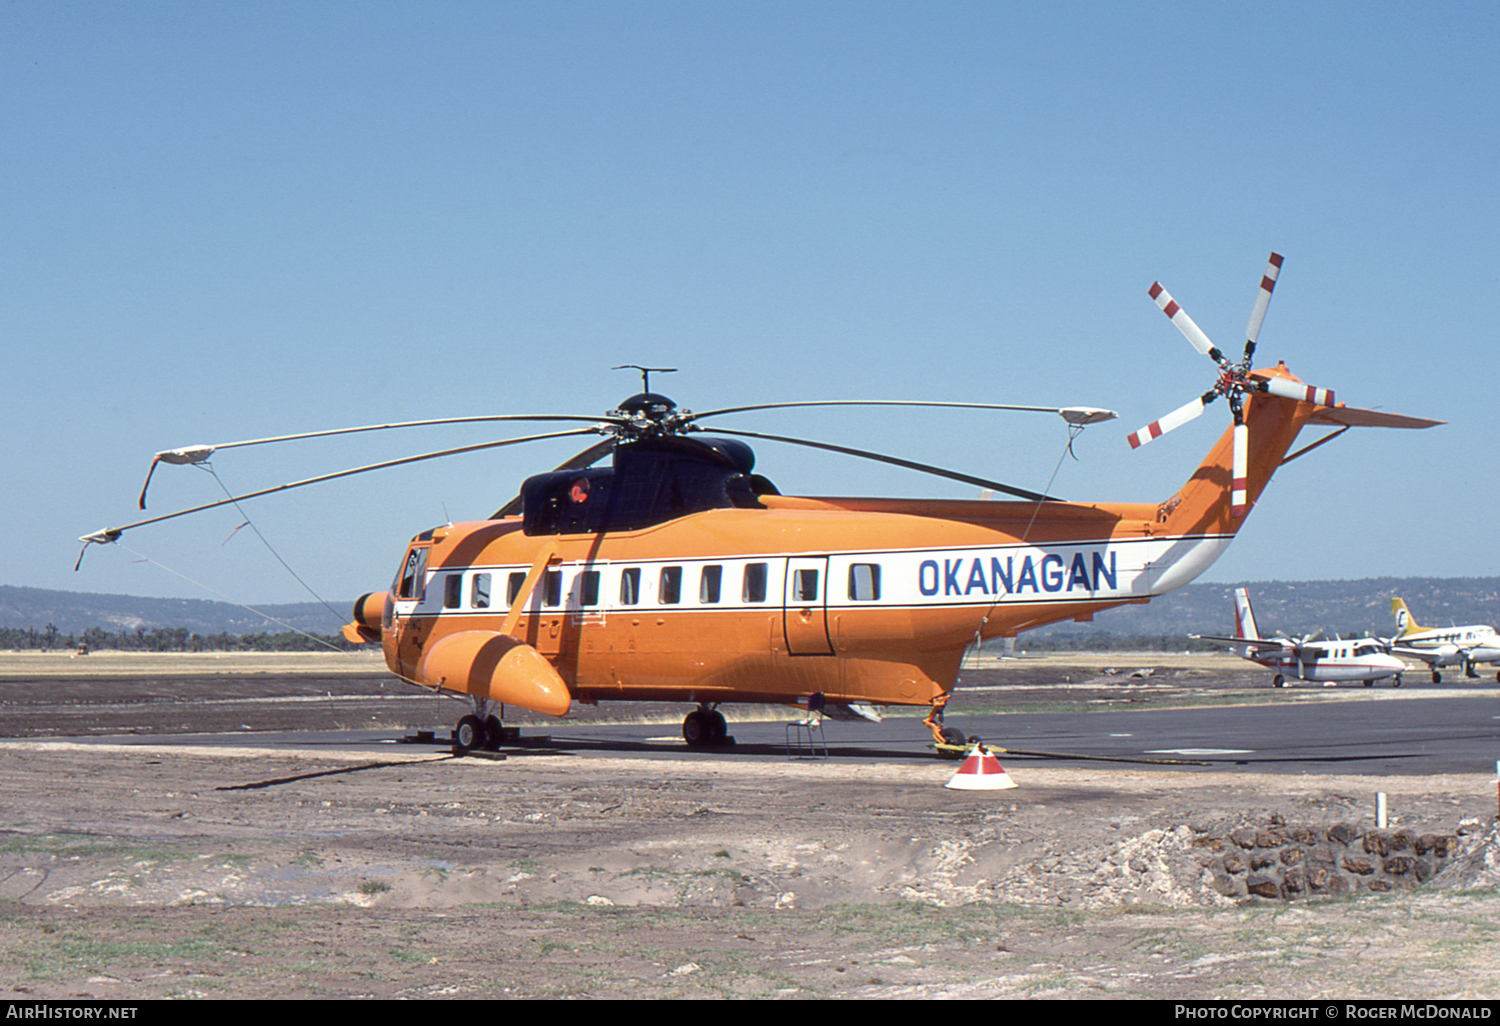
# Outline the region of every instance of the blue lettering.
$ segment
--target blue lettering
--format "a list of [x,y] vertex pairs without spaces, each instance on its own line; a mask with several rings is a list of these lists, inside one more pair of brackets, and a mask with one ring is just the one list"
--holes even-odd
[[[1003,568],[998,557],[991,557],[991,593],[998,594],[1007,593],[1013,590],[1013,557],[1007,555]],[[1004,585],[1004,592],[1000,589],[1002,584]]]
[[[1056,554],[1048,554],[1041,560],[1042,586],[1046,591],[1055,592],[1062,588],[1064,575],[1062,568],[1064,562],[1061,556]],[[1053,569],[1049,570],[1049,564],[1053,564]]]
[[1016,584],[1015,592],[1020,593],[1029,584],[1033,592],[1038,592],[1036,570],[1031,557],[1027,555],[1024,560],[1020,574]]
[[944,559],[944,595],[953,595],[962,594],[957,575],[962,566],[962,559],[952,560]]
[[[919,589],[924,596],[935,596],[938,591],[939,570],[936,562],[932,560],[924,560],[919,567]],[[929,582],[929,571],[930,573],[930,585]]]
[[1116,555],[1115,551],[1109,551],[1109,567],[1105,569],[1102,553],[1094,552],[1092,559],[1094,582],[1093,590],[1100,591],[1100,581],[1106,578],[1110,589],[1118,589],[1117,578]]
[[964,594],[968,595],[977,587],[982,594],[988,594],[983,567],[979,558],[975,558],[972,563],[971,570]]
[[1091,583],[1087,564],[1081,552],[1074,555],[1070,570],[1067,588],[1070,592],[1080,585],[1085,590],[1091,590]]

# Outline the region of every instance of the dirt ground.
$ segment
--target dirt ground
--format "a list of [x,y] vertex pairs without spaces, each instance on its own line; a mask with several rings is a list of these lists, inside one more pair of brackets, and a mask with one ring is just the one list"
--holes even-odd
[[[954,765],[618,757],[522,749],[497,762],[396,745],[379,757],[338,747],[282,753],[256,744],[256,728],[418,725],[451,720],[451,705],[389,689],[365,657],[203,664],[96,657],[73,661],[0,655],[0,763],[0,985],[13,998],[314,997],[783,997],[1492,998],[1500,991],[1499,902],[1494,838],[1495,785],[1488,777],[1297,777],[1108,766],[1084,771],[1026,765],[1012,791],[966,792],[944,788]],[[1218,895],[1185,848],[1192,827],[1225,821],[1368,822],[1373,792],[1387,792],[1394,824],[1460,835],[1478,872],[1403,892],[1314,901],[1234,903]],[[1097,684],[1099,693],[1140,697],[1103,667],[1152,665],[1183,683],[1150,694],[1243,687],[1247,679],[1235,664],[1118,658],[1027,663],[1028,702],[1049,682]],[[93,744],[52,739],[64,735],[206,731],[242,731],[239,747]]]

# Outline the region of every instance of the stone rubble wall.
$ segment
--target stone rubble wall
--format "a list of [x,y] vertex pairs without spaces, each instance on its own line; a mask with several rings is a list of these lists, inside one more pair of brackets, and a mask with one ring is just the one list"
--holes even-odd
[[1200,863],[1211,876],[1214,891],[1234,901],[1253,897],[1290,900],[1414,888],[1429,881],[1466,849],[1457,834],[1421,833],[1406,828],[1378,829],[1342,822],[1325,825],[1294,825],[1275,815],[1267,823],[1212,827],[1196,830],[1192,843]]

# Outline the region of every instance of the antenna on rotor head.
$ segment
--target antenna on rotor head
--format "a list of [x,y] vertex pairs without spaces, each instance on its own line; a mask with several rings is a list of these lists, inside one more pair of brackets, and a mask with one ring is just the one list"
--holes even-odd
[[640,371],[642,375],[643,387],[643,392],[650,393],[649,378],[650,373],[665,373],[676,372],[677,368],[646,367],[638,365],[622,365],[611,368],[616,370],[625,369],[632,369]]

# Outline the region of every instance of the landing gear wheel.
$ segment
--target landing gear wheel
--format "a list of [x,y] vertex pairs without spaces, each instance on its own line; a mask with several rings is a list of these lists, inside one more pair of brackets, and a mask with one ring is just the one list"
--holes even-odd
[[1282,688],[1286,686],[1285,676],[1277,673],[1273,678],[1272,685],[1276,688]]
[[484,724],[478,717],[471,715],[465,715],[458,723],[453,732],[452,741],[453,750],[455,754],[464,754],[477,748],[483,747],[486,740],[486,733]]
[[1392,686],[1396,688],[1401,687],[1402,683],[1402,678],[1400,674],[1396,674],[1393,679]]
[[1368,688],[1373,686],[1374,682],[1373,680],[1366,680],[1363,682],[1363,686]]
[[1442,674],[1438,671],[1434,670],[1431,675],[1431,683],[1438,684],[1442,682]]
[[714,735],[714,729],[710,714],[700,710],[695,710],[686,716],[683,723],[683,737],[688,746],[695,748],[706,747],[712,743]]
[[944,726],[938,731],[937,736],[938,743],[944,747],[936,749],[939,758],[956,760],[962,758],[968,742],[963,732],[953,727]]
[[705,713],[710,723],[710,743],[714,745],[721,745],[726,743],[728,736],[727,720],[717,709]]
[[483,748],[488,751],[498,751],[501,745],[503,726],[502,722],[497,716],[491,715],[484,720],[484,737]]

